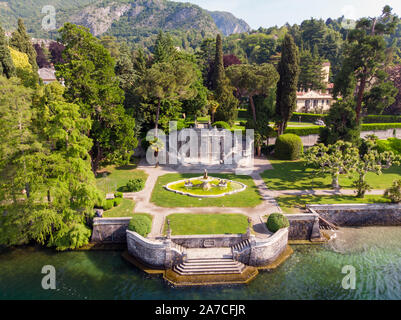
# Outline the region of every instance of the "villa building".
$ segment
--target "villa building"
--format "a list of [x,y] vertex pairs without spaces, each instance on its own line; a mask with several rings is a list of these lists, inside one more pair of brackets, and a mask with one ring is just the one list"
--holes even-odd
[[330,70],[331,65],[330,62],[325,62],[322,67],[325,74],[324,82],[328,88],[325,90],[313,90],[303,91],[297,92],[297,112],[312,113],[323,113],[328,112],[332,104],[333,100],[332,92],[334,84],[329,82],[329,78]]

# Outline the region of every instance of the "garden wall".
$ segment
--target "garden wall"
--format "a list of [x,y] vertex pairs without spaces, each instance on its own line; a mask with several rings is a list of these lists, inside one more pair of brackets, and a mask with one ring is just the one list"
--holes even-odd
[[180,236],[172,236],[171,239],[174,243],[178,244],[186,248],[202,248],[225,247],[231,247],[236,245],[240,243],[248,238],[246,234],[240,234],[238,235],[202,235]]
[[126,243],[126,230],[128,229],[128,225],[131,218],[94,218],[93,225],[93,231],[92,233],[91,242],[112,243]]
[[289,214],[285,216],[288,218],[290,224],[289,231],[289,237],[288,235],[289,240],[320,240],[322,236],[320,232],[319,223],[319,218],[318,214],[314,214],[310,213],[311,214]]
[[287,228],[278,231],[270,237],[265,239],[256,238],[252,241],[249,260],[247,264],[255,267],[268,265],[274,262],[286,249],[288,242],[289,229]]
[[307,205],[307,208],[312,210],[328,221],[339,226],[359,227],[366,226],[401,226],[401,205],[393,204],[356,204],[354,205]]
[[126,231],[127,237],[127,245],[129,254],[136,258],[145,264],[153,268],[164,269],[170,269],[174,265],[182,263],[183,259],[183,255],[176,249],[171,246],[172,245],[171,240],[167,239],[163,241],[159,240],[150,240],[141,236],[134,232],[128,230]]

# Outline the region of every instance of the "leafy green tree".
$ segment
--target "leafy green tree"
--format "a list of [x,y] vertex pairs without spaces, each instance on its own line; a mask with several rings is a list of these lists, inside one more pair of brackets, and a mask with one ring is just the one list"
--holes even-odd
[[383,10],[381,16],[372,18],[363,18],[358,21],[356,28],[349,33],[348,37],[348,41],[345,47],[343,63],[342,68],[335,81],[334,96],[342,95],[343,99],[352,96],[356,91],[356,104],[355,108],[357,122],[361,116],[365,92],[369,84],[372,84],[373,80],[377,78],[383,78],[384,72],[384,63],[386,59],[386,50],[387,46],[383,36],[393,33],[398,19],[391,13],[392,9],[387,5]]
[[96,172],[101,163],[116,163],[123,164],[128,163],[137,144],[135,129],[135,120],[125,112],[123,107],[124,95],[115,73],[115,63],[109,52],[102,46],[99,40],[92,36],[87,28],[67,23],[60,30],[61,40],[65,47],[63,54],[64,64],[56,66],[58,76],[64,78],[66,87],[65,95],[66,101],[79,104],[82,117],[90,117],[92,124],[89,136],[93,141],[93,146],[90,152],[93,172]]
[[11,78],[15,73],[15,67],[12,60],[9,48],[8,47],[7,42],[4,31],[0,25],[0,76],[3,75],[7,77],[7,78]]
[[155,63],[168,62],[175,60],[176,56],[178,52],[176,48],[174,46],[171,36],[160,31],[156,40],[155,46],[153,54],[154,61]]
[[320,129],[320,134],[319,141],[327,145],[333,144],[339,140],[350,142],[356,145],[359,143],[360,137],[360,121],[358,121],[356,117],[355,106],[355,101],[349,98],[345,100],[338,100],[335,104],[331,106],[329,113],[325,119],[326,126]]
[[398,93],[398,89],[394,86],[392,82],[382,82],[372,88],[364,95],[363,102],[364,108],[368,114],[377,114],[379,115],[390,106],[393,105],[396,100],[396,97]]
[[321,144],[309,148],[305,153],[305,159],[308,165],[316,167],[321,174],[329,173],[332,179],[332,186],[335,190],[340,188],[339,181],[339,175],[349,175],[355,171],[355,166],[359,158],[359,150],[350,143],[339,140],[334,144],[327,146]]
[[155,103],[156,107],[155,112],[155,130],[157,131],[159,126],[160,112],[163,102],[191,99],[195,97],[197,93],[195,88],[193,87],[196,76],[196,71],[192,63],[184,60],[176,60],[178,61],[157,63],[147,70],[147,72],[139,82],[139,85],[136,89],[137,93],[142,96],[144,100],[151,104]]
[[300,70],[299,65],[299,55],[298,50],[292,37],[288,33],[284,39],[282,46],[282,53],[281,60],[278,67],[278,71],[281,79],[278,81],[277,88],[276,113],[279,118],[277,122],[278,132],[279,135],[283,134],[287,126],[287,124],[296,108],[296,95]]
[[18,26],[17,30],[13,33],[10,41],[10,45],[17,50],[28,55],[29,61],[31,65],[34,72],[38,71],[38,66],[36,60],[36,56],[37,58],[36,52],[31,42],[31,38],[28,36],[24,23],[22,19],[18,19]]
[[377,147],[376,138],[372,137],[368,137],[364,142],[365,146],[365,152],[359,156],[359,158],[355,165],[355,170],[358,175],[358,179],[354,182],[353,186],[357,189],[357,197],[364,198],[366,192],[371,190],[373,188],[366,182],[366,173],[371,172],[381,176],[383,169],[387,169],[394,165],[399,165],[400,163],[401,157],[396,155],[391,151],[378,152],[376,149]]
[[269,64],[254,65],[239,64],[241,65],[232,65],[225,71],[232,84],[239,92],[242,97],[246,97],[249,99],[253,116],[253,120],[256,124],[257,120],[256,111],[254,101],[254,95],[268,95],[270,89],[276,86],[279,76],[274,66]]

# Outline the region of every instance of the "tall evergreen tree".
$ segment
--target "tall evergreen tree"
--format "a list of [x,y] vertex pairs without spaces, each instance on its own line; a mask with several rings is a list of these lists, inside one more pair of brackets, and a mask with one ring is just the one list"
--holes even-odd
[[0,25],[0,76],[3,75],[7,77],[8,78],[12,77],[15,73],[15,67],[12,60],[9,48],[8,49],[7,40],[4,31]]
[[280,77],[280,79],[277,85],[276,112],[278,118],[277,123],[279,135],[283,134],[287,126],[287,124],[296,108],[297,91],[298,81],[300,71],[299,62],[299,56],[298,49],[291,35],[287,34],[284,39],[282,46],[282,53],[281,60],[278,66],[278,70]]
[[37,58],[36,52],[31,42],[31,38],[28,36],[24,23],[22,19],[18,19],[18,26],[17,30],[13,32],[10,42],[10,45],[14,48],[19,51],[27,54],[29,59],[29,63],[30,63],[34,72],[38,71],[38,66],[36,60],[36,56]]
[[218,87],[220,82],[222,82],[225,76],[224,67],[224,59],[222,43],[222,39],[220,34],[218,34],[216,38],[216,49],[215,58],[213,66],[213,70],[211,82],[211,89],[215,91]]

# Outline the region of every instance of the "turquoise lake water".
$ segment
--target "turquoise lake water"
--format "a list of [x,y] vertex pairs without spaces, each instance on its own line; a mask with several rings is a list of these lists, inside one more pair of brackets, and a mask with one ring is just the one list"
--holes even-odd
[[[176,289],[170,286],[160,278],[148,276],[123,260],[120,252],[74,252],[58,253],[51,250],[38,250],[33,248],[13,250],[0,254],[0,299],[149,299],[153,300],[162,299],[172,300],[179,299],[362,299],[401,299],[401,228],[389,227],[349,228],[340,230],[335,240],[326,245],[302,246],[293,246],[294,254],[276,270],[269,272],[261,272],[253,282],[245,286],[208,287]],[[42,277],[41,270],[44,265],[53,265],[56,269],[57,290],[43,290],[41,286]],[[344,290],[341,285],[344,275],[341,271],[347,264],[356,268],[356,290]]]

